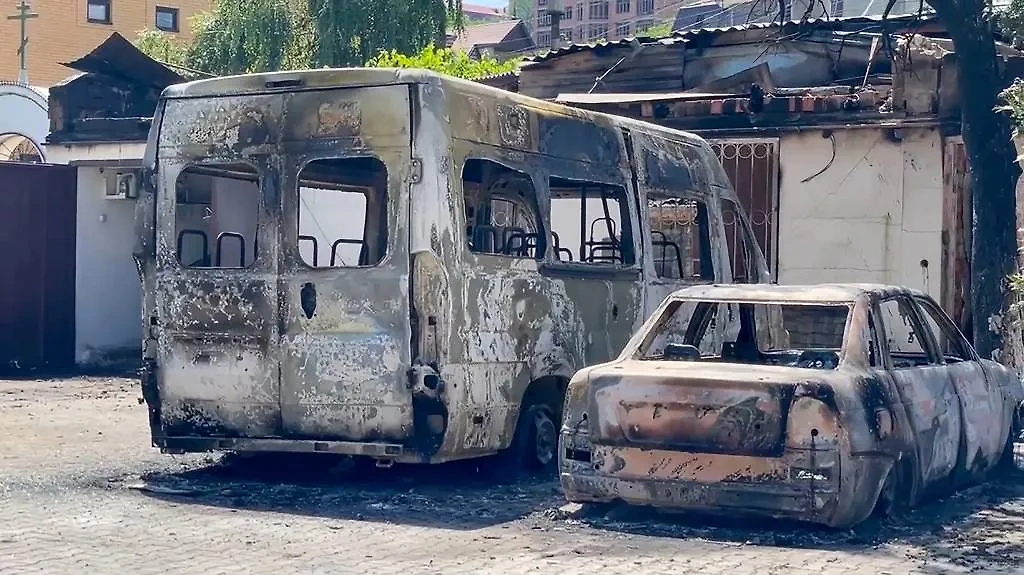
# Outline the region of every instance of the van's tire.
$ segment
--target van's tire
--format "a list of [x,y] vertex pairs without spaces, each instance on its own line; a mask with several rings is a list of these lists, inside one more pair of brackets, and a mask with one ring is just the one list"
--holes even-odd
[[542,400],[527,401],[522,406],[512,441],[508,449],[499,455],[501,466],[505,472],[515,475],[542,475],[553,474],[558,458],[558,428],[557,409]]

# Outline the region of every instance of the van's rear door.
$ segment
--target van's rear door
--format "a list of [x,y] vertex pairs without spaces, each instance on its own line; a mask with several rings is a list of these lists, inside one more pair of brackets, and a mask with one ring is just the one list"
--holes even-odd
[[155,313],[145,327],[157,340],[161,428],[168,437],[265,437],[278,435],[280,423],[278,344],[277,227],[273,225],[278,208],[276,199],[277,165],[273,143],[277,141],[283,98],[280,94],[168,100],[163,113],[158,143],[159,170],[156,218]]
[[408,384],[411,338],[408,286],[409,268],[409,182],[411,159],[410,86],[398,85],[292,93],[287,102],[281,163],[283,208],[280,257],[281,333],[281,407],[283,432],[286,437],[330,440],[399,442],[412,432],[412,402]]

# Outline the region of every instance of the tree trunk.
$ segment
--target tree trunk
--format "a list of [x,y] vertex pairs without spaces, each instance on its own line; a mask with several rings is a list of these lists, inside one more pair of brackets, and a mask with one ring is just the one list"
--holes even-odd
[[962,135],[969,162],[973,209],[973,237],[971,253],[971,305],[974,344],[982,357],[990,358],[1001,353],[1010,300],[1007,279],[1017,268],[1015,184],[1020,173],[1011,136],[1011,125],[1007,116],[993,111],[999,104],[999,93],[1005,86],[999,70],[996,50],[990,27],[982,12],[983,4],[974,0],[938,0],[933,5],[940,19],[946,24],[955,47],[958,65],[958,87],[962,108]]

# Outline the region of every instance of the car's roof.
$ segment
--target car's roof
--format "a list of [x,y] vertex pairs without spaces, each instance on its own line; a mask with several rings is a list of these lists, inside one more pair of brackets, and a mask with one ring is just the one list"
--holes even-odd
[[670,297],[674,299],[695,300],[744,301],[754,302],[777,303],[851,303],[863,295],[872,295],[883,297],[899,294],[927,297],[927,295],[913,288],[893,285],[861,283],[833,283],[827,284],[793,285],[765,284],[709,284],[689,286],[673,292]]

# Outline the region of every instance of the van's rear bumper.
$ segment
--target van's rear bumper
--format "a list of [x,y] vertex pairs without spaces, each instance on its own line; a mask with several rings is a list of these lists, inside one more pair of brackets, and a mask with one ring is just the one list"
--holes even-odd
[[153,444],[165,453],[191,453],[216,451],[255,452],[323,453],[343,455],[362,456],[400,460],[414,454],[406,451],[404,445],[389,443],[330,441],[271,438],[227,438],[205,437],[159,437],[153,439]]

